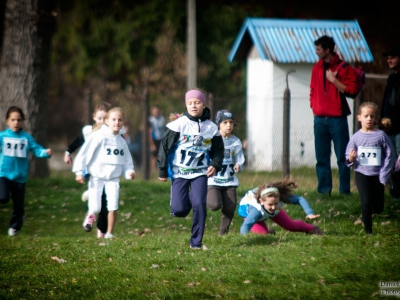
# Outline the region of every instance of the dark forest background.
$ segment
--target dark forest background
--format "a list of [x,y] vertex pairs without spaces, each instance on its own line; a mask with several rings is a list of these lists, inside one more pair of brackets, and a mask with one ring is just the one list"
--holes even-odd
[[[53,30],[51,43],[50,78],[48,86],[48,138],[51,143],[65,145],[79,133],[83,125],[91,122],[90,115],[95,104],[104,101],[123,107],[129,117],[128,121],[132,134],[140,130],[141,99],[145,93],[149,106],[158,105],[166,117],[171,112],[181,112],[184,108],[183,96],[186,90],[186,0],[149,0],[143,1],[121,0],[66,0],[54,1],[36,0],[45,11],[40,12],[52,19]],[[240,109],[244,108],[245,82],[245,60],[228,64],[227,55],[235,38],[246,17],[347,20],[357,19],[376,61],[362,66],[366,73],[389,74],[386,61],[381,55],[389,45],[398,43],[400,34],[399,1],[382,1],[371,3],[364,1],[345,1],[325,2],[312,0],[306,1],[274,1],[205,0],[196,2],[198,75],[198,85],[218,100],[224,99]],[[3,47],[4,25],[4,14],[6,5],[17,0],[2,0],[0,4],[0,47]]]

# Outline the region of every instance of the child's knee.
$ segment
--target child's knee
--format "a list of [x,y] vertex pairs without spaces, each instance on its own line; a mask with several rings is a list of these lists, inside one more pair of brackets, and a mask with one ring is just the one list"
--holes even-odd
[[212,211],[220,210],[222,208],[222,204],[217,203],[207,202],[207,208]]
[[185,217],[189,214],[190,210],[177,210],[171,209],[170,214],[175,217]]

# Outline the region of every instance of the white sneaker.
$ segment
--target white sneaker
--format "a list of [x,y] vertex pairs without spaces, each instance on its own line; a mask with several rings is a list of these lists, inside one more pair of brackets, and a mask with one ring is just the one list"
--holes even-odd
[[13,228],[9,228],[8,233],[9,236],[15,236],[17,234],[17,230]]
[[82,199],[83,202],[86,202],[89,198],[89,192],[87,189],[82,195],[81,199]]
[[114,237],[115,236],[111,233],[109,233],[107,232],[104,236],[105,239],[113,239]]

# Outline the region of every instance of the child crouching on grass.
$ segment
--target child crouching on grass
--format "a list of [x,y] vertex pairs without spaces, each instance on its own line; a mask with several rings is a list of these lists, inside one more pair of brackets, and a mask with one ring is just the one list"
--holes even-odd
[[319,217],[319,215],[315,215],[305,199],[301,197],[292,194],[292,190],[297,187],[294,181],[289,179],[284,179],[283,181],[262,185],[255,189],[248,191],[239,203],[238,214],[245,219],[240,229],[240,234],[245,234],[250,231],[257,234],[275,234],[274,230],[266,227],[265,221],[269,219],[288,231],[297,232],[302,232],[323,235],[323,233],[317,226],[309,224],[300,220],[292,220],[282,208],[283,203],[303,204],[303,209],[308,206],[306,214],[310,219]]

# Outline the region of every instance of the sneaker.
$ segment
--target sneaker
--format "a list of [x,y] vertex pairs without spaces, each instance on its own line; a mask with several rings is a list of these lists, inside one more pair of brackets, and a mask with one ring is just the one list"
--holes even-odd
[[113,239],[115,236],[111,233],[107,232],[104,236],[105,239]]
[[190,245],[190,249],[196,250],[200,250],[203,248],[200,246],[194,246]]
[[87,189],[82,195],[81,199],[82,199],[83,202],[86,202],[89,198],[89,192]]
[[98,229],[97,230],[97,238],[104,238],[105,234],[103,232]]
[[9,228],[8,232],[8,236],[14,236],[19,232],[17,230],[13,228]]
[[318,226],[314,225],[314,228],[312,232],[314,234],[320,235],[324,235],[324,233],[320,230]]
[[83,223],[83,227],[86,232],[90,232],[92,230],[92,226],[94,222],[95,220],[96,222],[96,218],[95,215],[92,215],[86,214],[86,216]]

